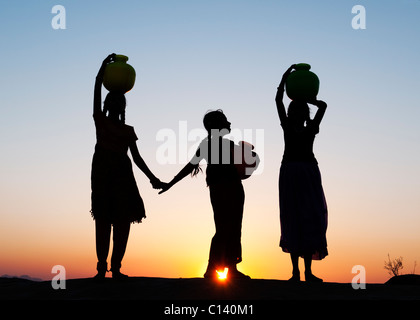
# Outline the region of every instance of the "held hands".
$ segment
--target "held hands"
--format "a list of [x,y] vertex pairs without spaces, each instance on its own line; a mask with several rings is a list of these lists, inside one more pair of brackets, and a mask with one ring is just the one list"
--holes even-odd
[[156,189],[163,189],[158,193],[160,194],[170,189],[172,186],[170,183],[161,182],[158,178],[155,177],[150,180],[150,184],[151,183],[153,188]]
[[162,183],[162,188],[161,188],[162,190],[157,194],[161,194],[165,192],[171,188],[173,186],[169,183]]
[[155,177],[151,179],[150,178],[150,183],[151,183],[153,188],[156,189],[162,189],[164,184],[164,183],[159,180],[159,179]]

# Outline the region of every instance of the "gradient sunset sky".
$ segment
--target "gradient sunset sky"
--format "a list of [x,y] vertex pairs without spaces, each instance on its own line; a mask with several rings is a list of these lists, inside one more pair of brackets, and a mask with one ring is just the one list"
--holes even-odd
[[[152,171],[163,181],[169,181],[185,164],[188,153],[199,141],[203,116],[207,110],[222,108],[237,134],[235,140],[245,137],[254,143],[262,161],[259,172],[243,182],[246,195],[242,234],[243,261],[237,268],[254,278],[287,279],[291,276],[290,257],[279,248],[280,231],[278,199],[278,176],[284,145],[274,100],[276,89],[283,73],[292,63],[307,62],[322,81],[318,98],[329,104],[314,146],[322,176],[329,209],[328,244],[329,256],[313,265],[314,274],[329,282],[351,282],[353,265],[365,266],[367,282],[383,282],[390,278],[383,266],[388,254],[393,258],[403,256],[404,273],[412,273],[415,261],[420,262],[420,105],[419,101],[420,83],[420,0],[340,1],[221,0],[209,1],[192,0],[106,1],[3,1],[0,13],[1,68],[0,167],[0,275],[28,275],[48,280],[54,265],[64,265],[68,278],[90,277],[97,273],[93,223],[90,214],[90,171],[95,142],[95,130],[92,115],[93,90],[95,77],[103,59],[111,52],[126,54],[137,73],[136,85],[127,95],[126,123],[135,127],[140,152]],[[145,204],[147,217],[142,224],[133,225],[121,271],[132,276],[168,277],[201,277],[205,271],[214,225],[205,174],[186,178],[166,193],[158,195],[142,172],[134,167],[137,183]],[[366,29],[352,29],[352,7],[361,4],[366,10]],[[51,22],[55,15],[51,10],[57,3],[65,7],[67,29],[53,29]],[[159,154],[170,133],[175,140],[175,158],[168,164]]]

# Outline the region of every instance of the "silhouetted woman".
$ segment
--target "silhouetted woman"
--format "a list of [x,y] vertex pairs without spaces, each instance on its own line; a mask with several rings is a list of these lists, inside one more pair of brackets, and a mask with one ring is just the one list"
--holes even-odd
[[244,201],[245,197],[242,182],[237,170],[233,163],[232,152],[234,145],[233,141],[222,137],[230,132],[230,123],[221,110],[208,112],[204,117],[203,122],[204,126],[208,133],[208,137],[202,141],[195,155],[191,160],[163,189],[160,193],[164,192],[191,173],[195,175],[200,171],[199,162],[203,159],[207,161],[206,180],[210,193],[210,198],[213,210],[215,226],[216,232],[212,239],[210,248],[208,268],[204,276],[206,278],[213,278],[217,276],[216,270],[224,270],[225,267],[229,268],[229,278],[250,278],[237,270],[237,264],[242,261],[241,250],[241,235]]
[[125,124],[125,112],[126,102],[124,94],[110,92],[106,97],[103,110],[101,110],[101,90],[105,68],[108,63],[112,61],[115,55],[111,54],[104,60],[96,78],[94,93],[93,117],[95,123],[97,140],[93,157],[91,176],[91,185],[92,215],[95,221],[96,235],[97,268],[98,274],[94,277],[98,279],[104,278],[107,270],[107,260],[110,242],[111,227],[113,227],[113,250],[111,260],[112,277],[120,279],[128,277],[120,272],[121,264],[126,248],[131,223],[140,221],[146,217],[144,205],[137,186],[133,173],[131,161],[127,154],[129,148],[134,162],[145,174],[155,188],[160,187],[160,181],[151,172],[140,155],[136,143],[137,137],[133,127]]
[[291,101],[287,114],[282,100],[284,91],[285,82],[295,65],[292,65],[285,73],[278,88],[276,99],[277,108],[284,135],[285,148],[280,171],[279,188],[281,234],[280,245],[283,251],[290,253],[293,267],[293,275],[290,281],[300,281],[300,274],[298,264],[299,256],[304,259],[306,281],[321,282],[322,280],[313,275],[311,269],[312,260],[321,260],[328,254],[326,238],[327,220],[327,206],[323,190],[318,163],[313,152],[313,145],[315,136],[319,131],[319,126],[327,107],[326,103],[316,99],[307,102],[319,107],[313,119],[310,118],[310,110],[306,101]]

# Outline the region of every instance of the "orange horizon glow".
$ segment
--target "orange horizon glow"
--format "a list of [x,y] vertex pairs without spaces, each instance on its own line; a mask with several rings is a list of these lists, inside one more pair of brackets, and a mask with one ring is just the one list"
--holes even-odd
[[[203,186],[204,174],[198,178],[187,180],[165,196],[164,201],[152,190],[142,188],[142,179],[138,179],[142,194],[147,201],[147,217],[143,223],[132,225],[126,253],[122,262],[121,272],[133,277],[184,278],[203,277],[206,270],[211,239],[214,234],[214,225],[212,211],[208,196],[208,190]],[[94,277],[96,273],[95,235],[94,224],[88,211],[83,209],[89,205],[88,198],[86,202],[64,209],[50,221],[52,226],[44,230],[45,220],[29,225],[22,224],[18,229],[6,221],[0,236],[7,245],[2,246],[1,253],[0,275],[20,276],[24,275],[45,280],[51,279],[55,275],[50,272],[55,264],[65,266],[67,279]],[[409,234],[415,234],[416,224],[411,225],[412,231],[406,226],[407,237],[392,238],[385,232],[375,229],[374,222],[364,220],[352,213],[353,208],[347,208],[340,204],[331,193],[329,210],[331,214],[327,234],[329,255],[324,260],[312,262],[313,273],[327,282],[351,283],[353,277],[352,268],[356,265],[363,265],[366,269],[366,283],[385,283],[390,277],[383,267],[388,254],[393,258],[401,256],[404,258],[404,274],[412,272],[417,258],[419,243]],[[245,205],[242,234],[242,261],[238,266],[239,270],[254,279],[269,279],[286,280],[291,277],[292,268],[289,254],[282,252],[278,245],[280,233],[275,191],[271,206],[260,203],[260,196],[255,190],[254,184],[260,177],[256,176],[244,183],[247,197]],[[200,188],[193,198],[180,205],[180,196]],[[59,199],[51,202],[50,207],[59,207]],[[302,261],[300,261],[301,275],[304,271]],[[112,240],[108,260],[108,263],[112,252]],[[39,236],[39,229],[43,230],[42,237]],[[326,182],[326,186],[335,184]]]
[[[67,30],[53,30],[48,27],[53,16],[35,1],[25,1],[25,10],[11,2],[2,8],[2,22],[9,34],[3,41],[5,63],[2,67],[2,106],[7,116],[2,117],[1,131],[0,276],[27,276],[47,281],[53,278],[52,268],[57,264],[65,267],[67,279],[90,278],[96,275],[95,224],[91,216],[91,165],[96,141],[92,107],[95,77],[102,61],[110,53],[109,36],[117,53],[127,54],[131,66],[139,71],[135,86],[127,95],[126,123],[135,129],[139,152],[150,170],[163,182],[169,182],[183,168],[195,151],[205,130],[202,119],[207,110],[222,109],[236,135],[234,141],[243,140],[253,144],[260,159],[259,169],[243,182],[245,198],[241,235],[242,259],[236,268],[253,279],[288,280],[292,275],[291,257],[280,248],[279,172],[284,151],[284,136],[277,114],[275,96],[284,71],[293,63],[308,62],[321,81],[319,98],[329,105],[314,144],[314,153],[318,162],[328,207],[327,258],[312,263],[313,274],[325,282],[352,283],[354,266],[364,266],[367,283],[384,283],[391,277],[384,268],[385,260],[403,257],[403,274],[420,273],[420,220],[420,133],[417,89],[420,64],[400,62],[417,61],[420,43],[412,40],[418,37],[420,1],[390,2],[369,2],[367,30],[353,30],[351,5],[341,0],[326,3],[269,1],[263,5],[256,1],[248,1],[239,8],[234,1],[181,1],[137,1],[128,6],[100,4],[102,10],[96,10],[99,2],[73,1],[67,17],[74,22]],[[215,233],[214,217],[206,179],[206,162],[202,161],[203,172],[194,177],[188,176],[161,195],[151,185],[147,176],[132,162],[136,182],[145,206],[147,218],[131,227],[121,272],[131,277],[170,278],[202,278],[207,269],[212,238]],[[87,30],[95,23],[95,42]],[[117,17],[125,17],[126,22],[110,24]],[[299,258],[301,280],[304,274],[304,262]],[[82,59],[74,59],[77,52],[85,52]],[[295,11],[301,13],[300,23],[296,23]],[[311,118],[316,112],[316,107],[311,105]],[[111,234],[108,268],[112,251]],[[103,88],[101,100],[108,91]],[[290,104],[286,93],[284,103]]]
[[[158,196],[151,190],[142,190],[142,194],[147,201],[148,216],[142,224],[132,225],[126,253],[122,263],[122,272],[133,277],[184,278],[203,277],[206,270],[211,239],[214,234],[214,224],[207,190],[201,185],[204,176],[184,183],[171,193],[166,194],[165,201],[158,201]],[[52,221],[54,227],[43,229],[43,236],[39,237],[39,228],[27,225],[15,228],[5,226],[1,236],[5,244],[7,239],[17,239],[1,247],[0,275],[20,276],[24,275],[49,281],[55,275],[50,272],[55,264],[65,266],[67,279],[94,277],[96,273],[96,261],[94,224],[88,212],[83,212],[84,204],[80,207],[70,208],[60,214]],[[390,277],[383,267],[388,254],[393,258],[401,256],[404,258],[403,274],[412,273],[416,259],[418,244],[414,239],[402,237],[398,238],[389,237],[387,233],[369,232],[374,229],[371,223],[360,224],[355,215],[351,215],[351,208],[347,209],[334,202],[334,197],[330,197],[331,218],[327,234],[329,255],[324,260],[312,262],[313,273],[327,282],[351,283],[353,277],[352,268],[356,265],[363,265],[366,269],[366,283],[385,283]],[[270,208],[255,202],[255,192],[251,192],[254,184],[247,181],[244,185],[247,195],[245,206],[242,234],[242,261],[238,266],[239,270],[254,279],[269,279],[286,280],[291,277],[292,268],[289,254],[282,252],[278,245],[279,235],[278,208],[274,205]],[[198,184],[202,189],[195,198],[180,206],[173,206],[179,202],[180,194],[187,193],[192,189],[197,189]],[[304,271],[302,261],[300,261],[301,275]],[[108,260],[108,263],[112,252],[112,240]],[[39,222],[39,227],[43,227],[43,222]],[[195,208],[200,208],[198,214]]]

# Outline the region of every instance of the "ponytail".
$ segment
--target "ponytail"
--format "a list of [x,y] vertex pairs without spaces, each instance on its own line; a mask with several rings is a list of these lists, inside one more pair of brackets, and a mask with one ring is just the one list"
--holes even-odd
[[[203,171],[201,167],[200,166],[199,162],[196,164],[194,164],[194,167],[191,173],[191,176],[195,176],[199,174],[198,173]],[[208,133],[207,142],[210,143],[211,135],[209,131]],[[210,157],[210,149],[208,144],[209,155]],[[200,145],[202,145],[202,143],[207,139],[204,139]]]

